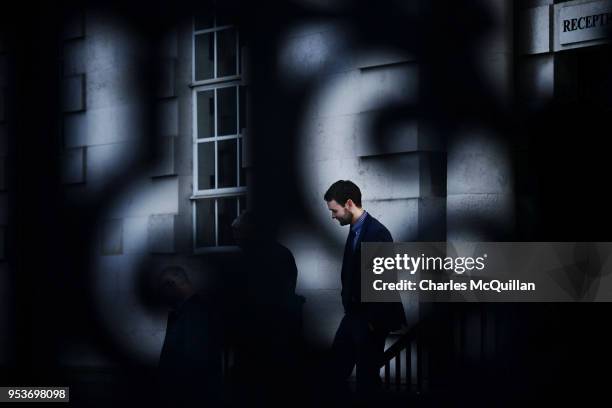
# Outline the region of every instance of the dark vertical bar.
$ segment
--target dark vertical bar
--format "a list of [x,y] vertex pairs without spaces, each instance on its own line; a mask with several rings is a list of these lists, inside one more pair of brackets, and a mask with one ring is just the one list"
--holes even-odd
[[391,371],[390,368],[390,362],[388,359],[385,363],[385,384],[386,388],[389,388],[390,386]]
[[481,322],[481,343],[480,358],[481,362],[486,361],[486,343],[487,337],[486,335],[487,325],[486,304],[480,304]]
[[418,334],[416,340],[416,353],[417,375],[417,384],[416,391],[421,393],[422,389],[422,354],[422,350],[420,338],[420,334]]
[[401,385],[401,349],[395,357],[396,366],[395,367],[395,379],[396,387],[398,390]]
[[229,348],[227,347],[224,348],[223,359],[223,374],[226,379],[229,377]]
[[412,342],[408,342],[407,346],[405,350],[405,356],[406,378],[406,385],[407,391],[411,391],[412,386],[411,369],[412,366],[411,361]]

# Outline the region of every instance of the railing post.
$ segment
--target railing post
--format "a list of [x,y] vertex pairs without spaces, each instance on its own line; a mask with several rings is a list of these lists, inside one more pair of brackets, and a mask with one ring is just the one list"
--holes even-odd
[[385,363],[385,385],[387,389],[390,387],[391,371],[390,366],[390,362],[388,359]]
[[411,392],[412,384],[412,379],[411,375],[412,369],[412,363],[411,359],[412,355],[412,342],[409,342],[405,350],[406,354],[405,353],[406,366],[405,364],[406,370],[406,385],[407,391]]
[[396,390],[399,390],[401,386],[401,349],[396,356],[395,359],[396,364],[395,369],[395,376]]
[[223,375],[226,380],[228,379],[230,374],[229,370],[230,358],[230,350],[228,346],[226,346],[225,348],[224,346],[223,357]]
[[422,363],[422,350],[420,338],[420,333],[416,338],[416,353],[417,375],[417,388],[416,390],[419,394],[422,390],[422,374],[423,370]]

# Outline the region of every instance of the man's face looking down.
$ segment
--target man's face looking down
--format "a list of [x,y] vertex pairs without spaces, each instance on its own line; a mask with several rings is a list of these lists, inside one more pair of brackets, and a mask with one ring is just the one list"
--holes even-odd
[[332,199],[332,200],[327,202],[328,209],[330,210],[332,215],[332,219],[338,220],[339,224],[343,226],[351,223],[353,219],[353,214],[349,211],[348,207],[353,202],[349,199],[344,206],[342,206]]

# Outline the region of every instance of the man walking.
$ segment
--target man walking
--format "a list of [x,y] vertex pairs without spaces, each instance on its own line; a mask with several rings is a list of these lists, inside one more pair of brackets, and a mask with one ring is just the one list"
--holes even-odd
[[336,333],[332,346],[334,379],[339,382],[346,382],[356,364],[357,389],[367,397],[381,385],[379,372],[384,352],[385,340],[390,331],[399,329],[406,322],[402,302],[388,303],[362,303],[360,293],[360,266],[361,252],[360,243],[365,242],[393,242],[392,237],[387,228],[362,208],[360,188],[349,180],[339,180],[331,185],[324,197],[333,219],[337,220],[341,226],[350,225],[344,252],[341,274],[342,288],[341,296],[345,314]]

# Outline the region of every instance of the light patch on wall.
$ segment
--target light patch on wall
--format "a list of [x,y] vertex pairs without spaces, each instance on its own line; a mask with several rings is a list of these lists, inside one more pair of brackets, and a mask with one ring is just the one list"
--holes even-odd
[[[368,68],[366,73],[359,69],[325,76],[321,82],[304,113],[299,142],[299,159],[305,197],[310,202],[322,204],[309,206],[314,219],[320,220],[320,226],[327,236],[333,237],[336,244],[341,245],[346,238],[346,231],[330,220],[330,214],[322,199],[322,195],[331,184],[339,179],[349,179],[361,186],[370,186],[362,191],[364,200],[388,199],[381,190],[388,191],[403,191],[402,186],[414,177],[389,176],[387,182],[372,179],[373,175],[368,172],[368,164],[357,156],[358,138],[372,138],[377,135],[361,133],[369,131],[360,126],[361,118],[365,111],[373,112],[390,105],[414,101],[417,93],[417,73],[412,64],[402,64],[400,67],[394,66],[385,72],[385,67],[375,68]],[[354,60],[374,60],[375,56],[356,55]],[[382,221],[390,228],[397,228],[392,219],[387,220],[383,216]]]
[[[143,268],[147,267],[151,250],[158,252],[173,252],[174,228],[159,228],[174,225],[174,215],[177,211],[178,183],[177,178],[149,179],[144,172],[137,180],[147,180],[143,182],[135,182],[117,197],[105,216],[115,218],[104,223],[106,233],[102,235],[101,252],[92,247],[92,254],[94,278],[94,296],[99,316],[110,334],[125,350],[130,356],[144,363],[151,364],[156,362],[160,351],[165,329],[165,316],[156,315],[144,305],[140,295]],[[153,274],[157,271],[144,270],[148,274]]]
[[346,36],[345,32],[327,21],[320,21],[312,21],[292,28],[284,37],[286,42],[279,47],[280,51],[278,56],[280,69],[286,86],[291,86],[294,81],[304,81],[326,68],[335,61],[342,61],[342,58],[337,58],[346,44]]

